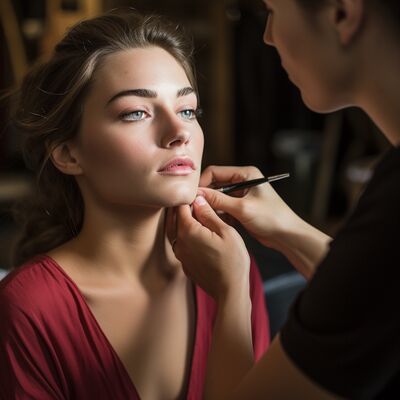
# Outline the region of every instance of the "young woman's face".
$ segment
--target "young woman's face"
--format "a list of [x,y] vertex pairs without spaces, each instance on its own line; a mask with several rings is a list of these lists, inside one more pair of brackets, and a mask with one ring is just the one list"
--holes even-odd
[[116,205],[162,207],[192,202],[195,197],[198,186],[203,148],[203,132],[196,118],[197,97],[181,65],[166,50],[156,47],[125,50],[108,56],[95,75],[93,84],[85,102],[80,132],[74,145],[78,160],[83,172],[78,178],[83,194],[88,193],[96,198]]
[[338,57],[338,43],[334,30],[329,23],[332,19],[332,9],[325,5],[318,11],[306,11],[300,6],[297,0],[264,0],[269,12],[264,35],[264,42],[277,48],[283,66],[292,82],[300,89],[304,101],[312,110],[325,112],[340,108],[346,101],[346,75],[343,70],[347,66]]

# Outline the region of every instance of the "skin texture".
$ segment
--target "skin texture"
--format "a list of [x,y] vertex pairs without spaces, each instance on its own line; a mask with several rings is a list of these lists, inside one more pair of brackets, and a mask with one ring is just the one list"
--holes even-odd
[[[211,166],[205,170],[201,179],[200,198],[193,203],[194,217],[188,211],[188,206],[180,206],[175,210],[178,220],[178,240],[174,249],[188,275],[215,296],[219,309],[220,324],[216,325],[213,338],[215,344],[210,355],[206,385],[206,399],[288,399],[299,398],[314,399],[329,399],[337,397],[308,378],[288,357],[282,347],[278,335],[267,352],[255,366],[249,368],[248,343],[249,339],[246,330],[250,316],[239,282],[243,250],[240,240],[234,246],[234,233],[224,229],[224,223],[213,210],[225,211],[238,220],[262,243],[281,251],[306,278],[311,278],[321,259],[328,251],[329,237],[303,221],[290,210],[268,184],[254,188],[233,198],[207,188],[212,183],[224,184],[260,177],[260,172],[253,167],[223,167]],[[400,62],[400,51],[398,47],[398,32],[393,29],[393,25],[366,0],[339,0],[328,1],[316,11],[302,9],[297,0],[264,0],[270,12],[264,35],[265,43],[276,47],[290,79],[299,87],[303,100],[314,111],[327,112],[353,105],[362,108],[381,130],[391,144],[400,146],[400,77],[398,73]],[[212,261],[205,253],[211,246],[218,234],[219,252]],[[198,261],[192,265],[184,250],[191,240],[197,242],[190,257]],[[216,379],[212,379],[211,371],[224,371]],[[236,344],[227,352],[224,341]],[[227,257],[238,262],[226,267]],[[240,318],[233,318],[234,313],[240,313]]]
[[[203,147],[203,134],[194,112],[197,108],[196,93],[176,93],[190,85],[182,66],[168,53],[156,46],[142,49],[132,49],[109,55],[98,70],[84,105],[82,124],[76,140],[60,146],[51,154],[54,165],[64,173],[75,176],[83,196],[85,207],[83,228],[77,237],[49,253],[75,282],[85,297],[101,328],[126,368],[141,397],[146,399],[181,398],[186,389],[194,334],[194,299],[193,288],[184,275],[165,235],[165,207],[193,202],[198,185]],[[177,156],[191,158],[194,169],[173,174],[164,174],[159,172],[164,165]],[[109,102],[119,92],[134,89],[144,89],[158,93],[156,97],[146,97],[135,95],[120,96]]]
[[[81,131],[77,141],[71,145],[71,151],[85,174],[78,176],[78,181],[83,191],[88,194],[92,192],[111,203],[126,205],[141,205],[159,207],[188,202],[194,198],[196,185],[199,180],[203,142],[202,133],[194,115],[189,117],[182,114],[186,110],[197,110],[197,101],[195,93],[185,96],[177,97],[178,90],[190,86],[183,70],[176,67],[176,62],[164,49],[153,48],[149,49],[133,49],[109,56],[104,66],[97,71],[95,81],[85,105]],[[172,158],[178,156],[191,158],[195,165],[195,172],[187,176],[174,176],[170,178],[160,174],[158,170]],[[143,88],[159,93],[159,97],[155,99],[129,95],[119,97],[108,103],[115,94],[125,90]],[[143,60],[139,65],[128,62],[135,58]],[[167,72],[164,68],[164,63],[171,66]],[[154,60],[160,61],[157,65]]]

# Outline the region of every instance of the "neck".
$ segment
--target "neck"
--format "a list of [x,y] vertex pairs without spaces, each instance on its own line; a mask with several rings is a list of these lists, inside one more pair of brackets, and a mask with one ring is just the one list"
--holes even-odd
[[[381,90],[377,88],[375,91],[376,95],[376,98],[370,98],[362,107],[393,146],[400,146],[400,99],[398,94],[394,93],[388,93],[394,89],[392,88],[387,88],[386,94],[382,86]],[[400,81],[396,86],[400,88]],[[383,92],[385,95],[381,96]]]
[[102,273],[110,274],[128,278],[145,279],[156,276],[172,277],[178,270],[179,263],[175,258],[165,234],[165,211],[161,209],[153,209],[144,207],[122,212],[97,212],[90,208],[93,211],[86,212],[84,223],[81,231],[73,242],[74,247],[84,259],[88,261],[98,269],[103,269]]
[[357,104],[366,112],[386,137],[392,145],[396,146],[400,145],[400,75],[398,71],[400,70],[400,51],[398,47],[398,40],[394,40],[393,35],[381,29],[380,31],[375,31],[375,35],[369,38],[368,43],[364,43],[367,50],[364,54],[362,71],[359,75],[361,81],[359,86],[361,89],[358,94]]

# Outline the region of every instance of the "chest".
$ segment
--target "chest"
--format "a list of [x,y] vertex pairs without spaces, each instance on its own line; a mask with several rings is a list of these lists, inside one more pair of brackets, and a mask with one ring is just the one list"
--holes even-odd
[[116,289],[99,291],[95,292],[83,289],[88,304],[96,320],[106,339],[115,351],[141,398],[146,399],[154,399],[183,398],[187,388],[195,333],[195,308],[194,294],[189,285],[185,281],[183,284],[173,285],[154,295],[138,290]]

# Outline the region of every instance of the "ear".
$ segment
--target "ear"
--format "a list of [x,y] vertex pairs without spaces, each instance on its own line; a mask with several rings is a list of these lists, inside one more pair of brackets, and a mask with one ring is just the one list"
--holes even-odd
[[336,0],[335,2],[333,19],[334,17],[334,22],[338,35],[341,44],[345,46],[351,43],[354,38],[360,30],[362,26],[365,11],[365,7],[364,0]]
[[51,159],[55,167],[59,170],[65,174],[70,175],[81,175],[83,171],[78,160],[74,146],[70,142],[66,142],[59,145],[51,151]]

